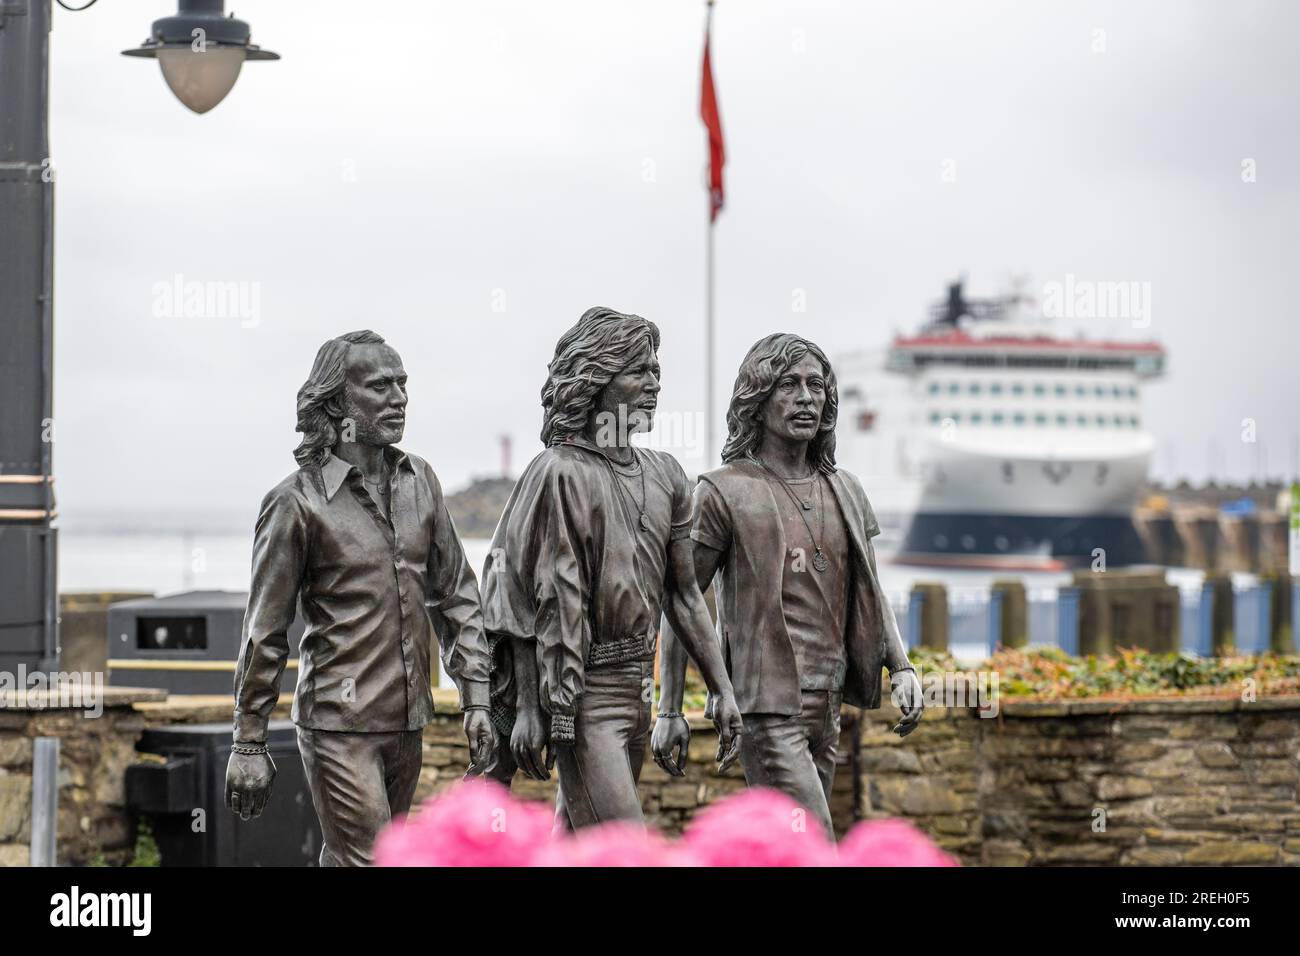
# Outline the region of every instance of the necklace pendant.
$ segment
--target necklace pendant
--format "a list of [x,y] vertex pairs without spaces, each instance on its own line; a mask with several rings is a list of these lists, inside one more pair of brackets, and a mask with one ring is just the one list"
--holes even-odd
[[641,512],[639,518],[639,523],[642,530],[646,531],[650,531],[650,522],[645,512]]
[[819,547],[815,552],[812,560],[812,564],[815,570],[819,572],[823,572],[827,570],[829,561]]

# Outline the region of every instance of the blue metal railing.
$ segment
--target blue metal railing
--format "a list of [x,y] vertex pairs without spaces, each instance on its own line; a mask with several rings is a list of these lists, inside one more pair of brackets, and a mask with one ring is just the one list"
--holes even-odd
[[1212,609],[1212,590],[1204,587],[1200,587],[1193,590],[1185,590],[1180,594],[1180,647],[1183,652],[1201,655],[1208,654],[1210,609]]
[[1063,587],[1058,590],[1057,607],[1057,646],[1068,654],[1077,655],[1079,650],[1078,629],[1078,617],[1079,589],[1071,587]]
[[909,649],[917,647],[920,643],[922,593],[914,591],[909,594],[906,617],[906,628],[903,632]]
[[1240,653],[1257,654],[1268,650],[1271,619],[1271,584],[1266,582],[1234,590],[1234,632],[1236,647]]
[[1028,601],[1028,611],[1029,643],[1031,647],[1045,646],[1052,647],[1058,646],[1058,624],[1057,597],[1054,595],[1049,597],[1031,597]]
[[[992,590],[982,595],[969,590],[949,596],[949,649],[968,656],[974,651],[991,655],[997,650],[1003,618],[1003,592]],[[1030,594],[1027,599],[1028,637],[1030,647],[1056,646],[1071,654],[1078,655],[1078,616],[1080,593],[1077,588],[1066,586],[1058,588],[1053,597],[1049,590]],[[1270,647],[1272,584],[1264,582],[1233,588],[1233,625],[1235,645],[1240,654],[1266,653]],[[1179,604],[1180,644],[1183,651],[1202,656],[1210,656],[1215,592],[1209,584],[1182,590]],[[921,598],[919,591],[889,597],[901,632],[909,648],[920,646]],[[1300,637],[1300,578],[1292,582],[1292,634]]]

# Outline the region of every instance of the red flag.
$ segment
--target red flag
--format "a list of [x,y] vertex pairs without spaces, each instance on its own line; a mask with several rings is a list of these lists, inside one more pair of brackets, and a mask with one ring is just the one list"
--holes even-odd
[[706,25],[706,39],[703,58],[700,114],[708,133],[710,161],[709,189],[710,197],[710,222],[714,221],[724,204],[723,168],[725,161],[723,134],[711,68],[710,47],[710,25]]

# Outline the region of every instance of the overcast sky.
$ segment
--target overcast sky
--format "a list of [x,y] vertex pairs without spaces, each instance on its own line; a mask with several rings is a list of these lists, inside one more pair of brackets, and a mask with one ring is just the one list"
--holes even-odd
[[[704,4],[695,0],[429,3],[241,2],[232,8],[282,61],[247,64],[230,97],[208,115],[192,115],[173,98],[154,63],[117,55],[147,37],[151,19],[175,12],[170,0],[107,0],[80,14],[54,9],[51,127],[56,182],[56,485],[65,515],[98,509],[231,509],[252,514],[263,493],[293,468],[295,394],[323,340],[354,328],[375,328],[399,349],[411,377],[407,448],[428,458],[450,489],[498,468],[498,435],[513,435],[517,466],[538,450],[539,390],[556,337],[594,303],[643,314],[661,325],[664,412],[702,410],[706,150],[698,106]],[[976,292],[995,293],[1013,275],[1028,276],[1031,291],[1063,278],[1151,283],[1151,327],[1093,321],[1090,334],[1159,340],[1169,349],[1169,376],[1145,392],[1145,421],[1158,440],[1153,474],[1202,477],[1212,459],[1235,478],[1251,477],[1261,451],[1241,441],[1242,419],[1253,419],[1273,475],[1297,468],[1300,333],[1294,294],[1300,218],[1300,6],[1290,2],[909,3],[719,0],[714,21],[714,66],[728,151],[727,207],[717,223],[718,401],[723,402],[741,355],[758,336],[781,329],[804,333],[832,353],[884,344],[894,332],[914,330],[949,278],[965,270]],[[157,285],[182,281],[239,282],[259,296],[256,321],[156,316]]]

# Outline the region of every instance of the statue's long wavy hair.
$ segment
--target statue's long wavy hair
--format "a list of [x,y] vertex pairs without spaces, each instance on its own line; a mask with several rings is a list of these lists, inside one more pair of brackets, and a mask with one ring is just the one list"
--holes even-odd
[[385,343],[383,337],[369,329],[349,333],[327,341],[319,350],[308,378],[297,394],[297,421],[296,430],[305,436],[293,454],[300,466],[323,465],[339,438],[339,423],[325,408],[327,401],[342,394],[346,382],[347,354],[352,345]]
[[548,447],[581,434],[586,426],[597,396],[616,375],[627,367],[648,341],[653,352],[658,352],[660,333],[655,323],[636,315],[621,313],[605,307],[595,307],[586,311],[575,325],[560,338],[548,368],[548,377],[541,391],[543,411],[542,443]]
[[817,434],[808,445],[807,460],[811,465],[827,475],[835,472],[835,430],[838,414],[838,389],[833,369],[824,352],[814,343],[790,333],[774,333],[758,341],[748,352],[739,369],[727,415],[728,438],[722,452],[723,463],[741,459],[758,448],[762,441],[764,430],[762,407],[784,373],[807,354],[812,354],[825,368],[826,397]]

